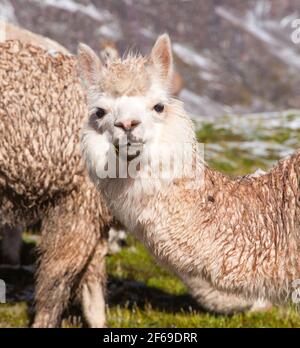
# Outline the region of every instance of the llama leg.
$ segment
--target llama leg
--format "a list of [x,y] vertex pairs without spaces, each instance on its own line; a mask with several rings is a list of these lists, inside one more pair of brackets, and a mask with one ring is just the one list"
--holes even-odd
[[264,299],[258,299],[254,301],[251,307],[250,312],[264,312],[269,310],[273,307],[272,303],[268,300]]
[[23,228],[19,226],[20,227],[13,227],[6,225],[4,225],[1,229],[0,235],[1,233],[2,235],[2,260],[1,260],[3,264],[15,265],[19,265],[20,263],[20,259],[22,240],[22,236]]
[[42,226],[42,241],[40,247],[41,256],[36,287],[36,315],[34,323],[34,327],[55,327],[60,326],[61,316],[69,301],[71,296],[72,289],[82,276],[89,262],[93,257],[96,247],[100,239],[100,232],[102,228],[88,213],[83,207],[82,197],[71,197],[67,199],[59,205],[50,210],[47,216],[43,221]]
[[95,252],[85,271],[79,287],[83,311],[84,315],[89,327],[96,328],[103,328],[105,325],[105,299],[106,281],[105,258],[107,251],[107,242],[104,240],[100,241],[96,248]]
[[202,308],[210,312],[229,315],[230,314],[241,312],[249,310],[254,311],[263,311],[268,309],[272,306],[270,302],[261,300],[254,301],[248,300],[243,299],[243,298],[214,289],[208,282],[200,278],[194,278],[193,277],[182,279],[188,287],[191,294]]

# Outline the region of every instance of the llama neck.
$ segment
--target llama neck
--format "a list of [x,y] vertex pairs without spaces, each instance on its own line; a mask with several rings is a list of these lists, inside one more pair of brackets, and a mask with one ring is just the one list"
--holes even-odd
[[195,190],[187,189],[183,182],[174,180],[160,190],[146,196],[137,182],[127,182],[127,186],[123,184],[123,193],[118,195],[118,202],[112,205],[113,212],[145,245],[161,262],[177,273],[197,275],[206,278],[217,288],[237,293],[273,298],[285,295],[290,283],[300,277],[299,256],[300,213],[299,202],[299,169],[300,151],[296,155],[279,163],[272,171],[259,177],[246,177],[233,180],[205,166],[204,173],[204,185]]
[[[193,217],[187,225],[187,232],[183,230],[186,242],[191,241],[188,250],[194,249],[192,268],[198,271],[218,288],[243,294],[272,298],[284,298],[290,290],[291,283],[300,276],[300,266],[299,257],[300,245],[299,241],[300,233],[300,206],[299,202],[300,192],[300,150],[292,156],[282,161],[272,170],[268,173],[259,177],[250,176],[232,180],[221,174],[206,167],[204,188],[192,193],[188,198],[197,208],[192,212]],[[179,200],[183,202],[187,194],[183,192]]]

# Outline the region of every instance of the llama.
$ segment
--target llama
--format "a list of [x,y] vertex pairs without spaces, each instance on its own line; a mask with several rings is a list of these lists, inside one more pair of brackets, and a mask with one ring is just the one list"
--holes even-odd
[[[24,43],[29,43],[36,46],[43,48],[50,52],[60,52],[66,54],[70,54],[63,46],[52,40],[46,37],[36,34],[24,29],[6,22],[0,20],[0,42],[5,42],[11,40],[18,40]],[[22,226],[15,226],[13,227],[6,225],[0,228],[0,235],[2,235],[1,254],[2,256],[1,260],[3,264],[12,265],[19,265],[21,261],[20,255],[21,255],[22,234],[24,227]]]
[[[183,281],[186,283],[191,293],[201,305],[201,306],[210,311],[221,313],[230,313],[249,309],[252,304],[234,296],[229,296],[221,292],[214,290],[204,281],[186,277]],[[59,324],[60,313],[65,306],[68,298],[67,292],[63,288],[61,298],[59,292],[53,292],[51,289],[51,281],[55,283],[55,277],[48,281],[48,277],[39,272],[38,279],[38,288],[42,289],[37,294],[37,314],[35,322],[35,326],[55,326]],[[64,47],[49,39],[6,23],[1,23],[0,27],[1,33],[0,38],[5,40],[12,39],[17,39],[24,43],[43,48],[53,55],[53,59],[61,59],[61,55],[58,52],[70,55]],[[21,233],[25,225],[21,226],[16,226],[16,222],[20,223],[17,213],[12,225],[3,225],[2,230],[3,237],[2,244],[2,254],[4,262],[12,264],[19,264],[20,260]],[[50,261],[50,255],[55,251],[52,249],[47,251],[48,243],[55,238],[58,242],[64,238],[58,234],[63,230],[60,226],[61,217],[57,219],[58,223],[56,227],[53,224],[53,230],[58,231],[56,236],[52,233],[52,229],[48,229],[44,220],[42,231],[44,241],[42,241],[43,251],[41,254],[41,261],[46,256]],[[94,293],[94,301],[98,301],[93,307],[96,309],[90,314],[85,310],[88,321],[91,326],[101,326],[104,319],[104,315],[102,315],[104,301],[100,291],[97,299],[95,290]],[[111,233],[121,228],[113,223],[109,233],[110,237],[109,244],[110,251],[117,251],[116,235],[119,237],[120,233]],[[100,255],[98,274],[100,285],[105,283],[104,265],[102,255]],[[48,310],[45,305],[47,297],[51,306],[56,297],[57,303],[53,310],[48,307],[52,315],[49,319],[39,312],[44,313]],[[66,280],[71,284],[76,278],[76,272],[80,270],[75,267],[70,279]],[[67,255],[56,255],[61,258],[61,272],[63,272],[65,259],[69,256]],[[99,251],[105,253],[104,239],[100,238]],[[51,61],[48,54],[44,52],[45,58],[45,69]],[[78,93],[75,100],[80,105],[85,102],[81,100],[81,93]],[[63,172],[65,176],[70,176],[67,166]],[[63,58],[63,64],[67,64],[73,58],[69,57],[67,61]],[[78,289],[77,295],[82,297],[84,293]],[[104,222],[108,220],[105,212],[102,217]],[[91,198],[91,207],[97,205]],[[86,248],[82,248],[82,253],[90,251]],[[42,210],[39,218],[43,219],[44,213]],[[5,161],[0,164],[5,168],[6,166]],[[93,272],[91,262],[89,273]],[[34,62],[34,54],[29,60]],[[41,96],[45,96],[45,91],[42,91]],[[38,57],[42,55],[42,51],[39,51]],[[24,106],[27,111],[30,106]],[[51,232],[51,238],[46,235]],[[51,263],[49,262],[49,269],[51,269]],[[25,141],[21,136],[20,141]],[[53,181],[58,179],[53,176]],[[94,315],[99,318],[93,319]],[[85,187],[83,184],[82,188],[84,191]],[[88,255],[82,257],[87,259]],[[104,51],[107,45],[101,50]],[[65,112],[64,107],[61,112]],[[97,200],[97,195],[93,194]],[[46,262],[41,262],[42,266]],[[48,290],[52,291],[48,295]],[[109,59],[115,59],[115,56]],[[5,160],[10,159],[7,156]],[[93,317],[89,319],[94,312]],[[10,101],[9,97],[6,101]],[[81,193],[77,194],[81,197]]]
[[81,302],[85,318],[91,327],[103,327],[105,323],[105,303],[104,299],[106,278],[105,267],[105,257],[107,250],[107,233],[111,217],[100,195],[89,181],[88,177],[80,158],[79,137],[80,125],[86,112],[85,102],[77,75],[76,58],[58,52],[54,55],[44,49],[31,44],[14,40],[0,43],[0,136],[1,140],[0,155],[0,224],[7,234],[17,228],[29,226],[41,221],[42,238],[39,247],[39,261],[35,296],[36,312],[33,327],[55,327],[60,325],[61,316],[69,301],[75,299]]
[[[173,68],[170,39],[166,34],[158,38],[149,57],[129,54],[127,58],[104,65],[97,56],[88,46],[81,44],[78,50],[79,69],[83,87],[86,91],[89,115],[83,127],[81,143],[83,156],[91,179],[102,194],[113,215],[146,246],[156,259],[183,278],[203,279],[215,289],[253,299],[258,298],[279,299],[286,295],[291,281],[300,277],[299,260],[299,196],[299,171],[300,151],[282,161],[271,171],[262,175],[232,179],[210,168],[201,157],[192,123],[179,100],[170,97],[169,91]],[[152,168],[150,159],[155,163],[158,157],[166,161],[176,154],[179,146],[189,145],[192,167],[195,171],[194,179],[190,177],[190,166],[182,170],[172,161],[174,171],[172,175],[149,179]],[[116,161],[115,168],[120,169],[120,161],[125,159],[125,174],[135,169],[134,175],[119,175],[109,177],[107,168]]]
[[[234,313],[241,312],[246,310],[257,311],[261,311],[268,310],[272,306],[270,302],[266,301],[254,301],[254,303],[245,300],[233,295],[229,295],[214,289],[203,279],[191,277],[183,277],[179,276],[188,288],[189,292],[197,302],[204,310],[215,313],[228,315]],[[110,40],[101,41],[99,56],[104,64],[109,64],[109,61],[114,61],[120,59],[120,55],[116,43]],[[125,239],[126,233],[123,228],[117,221],[112,226],[109,232],[109,253],[115,253],[120,251],[120,243]],[[174,96],[178,96],[183,87],[183,80],[181,76],[178,72],[174,71],[170,85],[170,95]]]

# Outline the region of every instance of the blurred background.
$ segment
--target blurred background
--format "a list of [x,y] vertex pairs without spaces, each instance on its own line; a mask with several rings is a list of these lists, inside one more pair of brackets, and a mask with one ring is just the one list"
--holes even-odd
[[187,102],[187,108],[195,114],[220,116],[226,113],[247,113],[280,110],[291,108],[300,108],[300,46],[292,42],[291,35],[294,30],[291,25],[292,21],[300,16],[300,1],[294,0],[167,0],[0,0],[0,18],[56,40],[75,53],[78,41],[85,42],[97,50],[103,40],[112,40],[123,53],[129,46],[147,53],[158,34],[166,31],[171,35],[177,68],[184,78],[185,84],[180,97]]
[[[300,0],[106,0],[0,0],[0,19],[53,39],[75,53],[79,41],[86,43],[99,52],[104,44],[116,47],[121,54],[130,48],[147,54],[158,35],[167,31],[172,38],[176,69],[180,79],[179,98],[185,102],[185,106],[194,120],[199,141],[205,143],[205,156],[210,165],[230,175],[244,175],[259,169],[268,170],[279,158],[290,154],[300,145],[300,43],[293,42],[292,36],[296,29],[292,26],[295,19],[300,18]],[[300,326],[299,315],[289,309],[274,309],[267,313],[239,315],[228,318],[199,313],[182,283],[167,272],[158,267],[141,245],[128,236],[121,251],[108,257],[109,289],[109,325],[131,327],[141,326],[222,327]],[[11,281],[8,285],[12,304],[0,307],[0,326],[28,326],[28,303],[32,300],[33,282],[31,270],[25,267],[20,274],[4,273]],[[31,265],[35,256],[32,252],[36,237],[29,233],[24,238],[23,258],[25,264]]]
[[[292,27],[293,21],[300,16],[300,1],[294,0],[166,0],[0,0],[0,19],[4,20],[55,40],[75,54],[78,41],[85,42],[99,52],[103,44],[115,45],[121,54],[130,48],[147,54],[159,33],[168,32],[172,39],[176,67],[182,82],[179,95],[198,126],[206,127],[202,133],[200,141],[207,143],[207,159],[213,158],[219,167],[238,174],[241,162],[236,166],[233,160],[238,155],[255,162],[260,155],[259,166],[265,169],[275,160],[290,153],[299,142],[300,119],[297,111],[300,107],[300,43],[296,44],[292,40],[292,35],[297,29]],[[242,173],[255,170],[256,166],[246,161],[248,165]]]

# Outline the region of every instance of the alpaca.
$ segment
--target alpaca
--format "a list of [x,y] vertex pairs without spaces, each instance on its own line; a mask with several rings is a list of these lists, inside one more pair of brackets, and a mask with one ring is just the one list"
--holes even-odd
[[[226,314],[243,310],[250,308],[251,304],[234,296],[229,296],[212,289],[204,280],[185,277],[183,280],[187,285],[191,293],[202,307],[210,311]],[[0,26],[0,40],[17,39],[24,43],[26,43],[43,48],[51,54],[55,56],[56,52],[60,52],[65,54],[69,54],[65,48],[54,41],[44,37],[15,26],[2,22]],[[13,226],[5,225],[0,230],[3,236],[2,243],[2,262],[12,264],[20,264],[21,231],[26,226],[15,226],[15,221]],[[115,252],[119,250],[120,229],[123,229],[117,224],[113,223],[109,232],[109,242],[108,244],[110,252]],[[37,314],[36,326],[55,326],[54,321],[58,321],[60,316],[59,313],[63,307],[62,305],[56,315],[54,312],[51,320],[46,321],[38,320],[44,316]],[[42,303],[39,307],[43,313],[42,309],[46,298],[47,284],[39,286],[44,290],[39,292],[40,296],[43,300],[37,300],[37,303]],[[100,258],[99,270],[100,282],[104,282],[102,267],[105,266]],[[100,314],[103,303],[103,298],[99,291],[99,305],[95,306],[96,310],[100,307],[99,312]],[[115,46],[106,44],[102,48],[102,55],[106,52],[106,48],[110,47],[110,53],[112,53]],[[94,320],[88,319],[91,326],[101,326],[101,321]],[[47,280],[47,277],[43,277],[39,274],[38,279],[39,284]],[[47,242],[41,242],[44,247],[44,254],[47,254]],[[43,228],[43,239],[50,240],[46,235]],[[103,242],[101,238],[99,252],[103,247]],[[109,58],[114,59],[118,57],[110,54]],[[52,238],[62,238],[60,235],[56,236]],[[56,230],[60,230],[59,226],[57,226]],[[77,295],[81,296],[79,290]],[[54,252],[49,249],[49,253]],[[105,59],[109,57],[106,54]],[[50,296],[56,297],[54,294]],[[37,312],[41,311],[38,308]],[[256,304],[255,306],[251,308],[256,308]]]
[[[271,307],[271,303],[264,301],[255,302],[245,300],[233,295],[228,295],[214,289],[203,279],[191,277],[183,277],[179,276],[186,285],[190,293],[201,307],[207,311],[220,314],[231,314],[247,310],[256,311],[266,310]],[[115,253],[120,251],[120,244],[125,238],[125,233],[124,228],[117,222],[112,225],[112,226],[109,232],[109,253]],[[120,55],[116,45],[112,40],[102,41],[100,47],[100,58],[104,64],[120,59]],[[170,94],[173,96],[178,96],[183,87],[183,80],[178,72],[174,71],[170,85]]]
[[8,233],[16,228],[25,227],[41,221],[41,242],[39,246],[39,261],[35,295],[36,311],[33,327],[55,327],[60,325],[61,316],[69,301],[74,298],[82,303],[83,311],[88,324],[93,327],[103,327],[105,323],[105,304],[104,299],[106,278],[105,267],[105,256],[107,252],[107,233],[111,217],[100,195],[89,181],[88,177],[80,158],[79,137],[80,125],[86,112],[85,102],[77,76],[76,61],[75,57],[57,52],[55,56],[44,49],[31,44],[13,40],[0,43],[0,136],[1,140],[0,155],[0,225]]
[[[36,46],[41,47],[51,52],[60,52],[66,54],[70,54],[63,46],[52,40],[46,37],[36,34],[24,29],[6,22],[0,20],[0,42],[4,42],[10,40],[18,40],[24,43],[29,43]],[[23,226],[15,226],[13,227],[8,225],[0,227],[0,235],[2,235],[1,254],[2,255],[1,262],[8,265],[19,265],[21,260],[20,258],[21,252],[22,237],[22,233],[25,227]]]
[[[97,56],[88,46],[81,44],[78,51],[78,60],[83,89],[86,91],[89,115],[83,127],[81,143],[83,155],[91,180],[101,192],[113,215],[147,247],[160,263],[167,266],[182,278],[203,279],[213,288],[250,299],[261,298],[277,299],[285,296],[291,281],[300,277],[298,256],[299,250],[299,177],[300,151],[282,161],[271,171],[262,175],[232,179],[210,168],[203,160],[197,143],[193,126],[180,101],[170,97],[170,84],[173,70],[171,46],[168,35],[162,35],[156,42],[149,57],[137,56],[129,54],[127,58],[104,65]],[[164,171],[157,177],[150,175],[155,167],[159,171],[165,162],[181,151],[186,145],[189,150],[182,155],[186,162],[189,156],[192,166],[179,166],[175,159],[170,161],[173,172]]]

